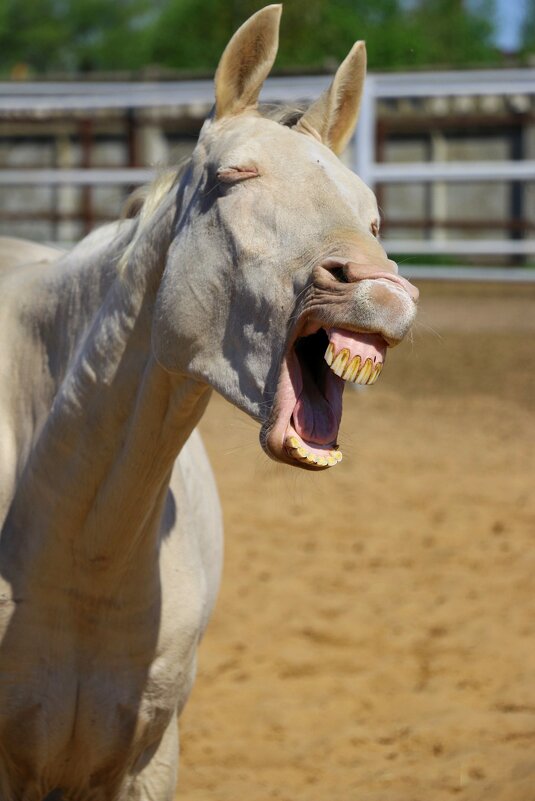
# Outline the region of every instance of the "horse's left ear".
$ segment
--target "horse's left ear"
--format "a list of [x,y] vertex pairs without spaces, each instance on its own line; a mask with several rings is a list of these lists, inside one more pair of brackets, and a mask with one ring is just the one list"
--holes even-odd
[[279,25],[283,5],[269,5],[254,14],[236,31],[225,49],[218,66],[215,77],[215,94],[216,98],[215,115],[216,119],[226,116],[236,114],[256,106],[261,88],[273,65],[278,48]]
[[324,92],[316,102],[311,105],[294,127],[298,130],[316,135],[338,155],[343,152],[353,132],[358,118],[366,71],[366,50],[364,41],[357,41],[338,69],[329,89]]

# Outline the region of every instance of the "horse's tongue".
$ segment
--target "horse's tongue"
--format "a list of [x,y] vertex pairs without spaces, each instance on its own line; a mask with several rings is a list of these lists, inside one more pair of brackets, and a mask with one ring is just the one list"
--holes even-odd
[[329,341],[333,347],[334,357],[343,349],[347,349],[349,352],[348,364],[355,356],[360,356],[362,365],[369,357],[375,365],[384,362],[387,346],[385,341],[382,336],[378,334],[362,333],[357,333],[337,328],[332,328],[327,331]]
[[344,381],[329,371],[326,375],[323,394],[307,370],[303,370],[303,388],[294,408],[292,420],[295,429],[299,436],[310,445],[328,445],[332,446],[336,443],[342,412],[342,395],[344,387]]
[[[384,361],[387,346],[385,341],[379,334],[357,333],[338,328],[325,329],[329,340],[329,358],[325,357],[332,370],[326,371],[320,383],[321,389],[305,366],[302,370],[302,388],[293,411],[292,422],[296,432],[309,445],[332,446],[336,443],[342,414],[342,397],[345,381],[357,381],[361,383],[372,383],[378,375]],[[338,363],[336,356],[343,352]]]

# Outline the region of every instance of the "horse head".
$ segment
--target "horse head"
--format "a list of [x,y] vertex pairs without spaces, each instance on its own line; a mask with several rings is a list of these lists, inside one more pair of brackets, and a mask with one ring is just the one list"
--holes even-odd
[[351,137],[357,119],[366,69],[365,43],[357,42],[339,68],[329,89],[302,115],[285,124],[259,113],[257,97],[276,57],[281,6],[271,5],[253,15],[234,35],[224,51],[215,76],[215,107],[202,129],[195,151],[178,187],[172,240],[157,298],[152,337],[154,354],[164,369],[208,383],[239,408],[261,422],[261,442],[267,454],[278,461],[311,469],[323,469],[342,459],[337,442],[345,382],[374,383],[382,368],[387,347],[395,346],[408,332],[416,311],[417,290],[401,276],[378,240],[379,214],[374,193],[337,158]]

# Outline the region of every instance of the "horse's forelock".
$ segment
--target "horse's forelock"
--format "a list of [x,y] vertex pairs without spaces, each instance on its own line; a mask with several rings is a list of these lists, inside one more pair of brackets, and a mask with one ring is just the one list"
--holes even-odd
[[303,115],[306,109],[305,107],[292,106],[287,104],[277,104],[271,105],[265,104],[261,104],[259,110],[262,116],[287,127],[293,127]]

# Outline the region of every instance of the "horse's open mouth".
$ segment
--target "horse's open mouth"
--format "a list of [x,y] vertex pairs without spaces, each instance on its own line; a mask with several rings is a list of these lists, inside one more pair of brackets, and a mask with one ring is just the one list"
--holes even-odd
[[384,362],[387,344],[380,334],[358,333],[338,328],[323,327],[319,324],[308,324],[303,336],[299,336],[290,347],[284,359],[277,394],[277,418],[266,438],[266,444],[270,453],[281,460],[312,469],[318,469],[333,466],[342,460],[342,453],[338,446],[338,434],[342,412],[342,398],[345,382],[371,385],[379,378]]

